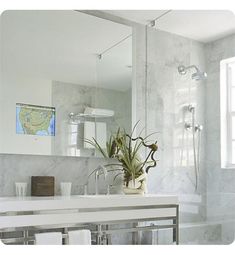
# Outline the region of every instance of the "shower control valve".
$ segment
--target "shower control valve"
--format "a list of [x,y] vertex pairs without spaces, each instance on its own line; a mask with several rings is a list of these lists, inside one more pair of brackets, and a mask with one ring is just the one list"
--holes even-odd
[[195,111],[195,106],[190,104],[189,106],[188,104],[188,111],[192,113],[193,112]]
[[195,132],[199,131],[197,132],[199,132],[203,130],[203,126],[199,124],[198,124],[196,125],[195,126]]
[[[196,126],[195,124],[194,131],[197,132],[201,132],[203,130],[203,126],[199,124],[197,124]],[[185,129],[188,130],[192,130],[193,128],[192,124],[186,122],[185,125]]]
[[187,130],[191,130],[192,129],[192,125],[191,124],[186,122],[185,125],[185,129]]

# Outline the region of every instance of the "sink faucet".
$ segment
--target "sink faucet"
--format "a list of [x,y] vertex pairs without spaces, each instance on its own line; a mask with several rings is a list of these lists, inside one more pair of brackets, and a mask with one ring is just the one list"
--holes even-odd
[[90,176],[93,176],[91,175],[95,174],[95,195],[98,195],[99,191],[98,193],[98,188],[99,176],[103,174],[104,174],[104,179],[106,179],[107,173],[107,169],[103,166],[99,165],[101,166],[98,167],[89,174],[88,177],[87,183],[85,185],[85,192],[83,193],[87,194],[88,192],[87,193],[87,188]]

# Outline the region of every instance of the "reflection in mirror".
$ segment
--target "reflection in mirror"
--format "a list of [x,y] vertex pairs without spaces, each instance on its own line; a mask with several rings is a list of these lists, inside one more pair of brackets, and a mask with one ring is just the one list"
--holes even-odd
[[1,52],[0,117],[1,121],[0,130],[0,153],[77,156],[97,156],[96,151],[88,144],[83,140],[95,137],[104,148],[109,136],[119,127],[124,128],[129,132],[131,128],[132,68],[132,31],[130,27],[126,26],[80,12],[70,11],[5,11],[1,17]]

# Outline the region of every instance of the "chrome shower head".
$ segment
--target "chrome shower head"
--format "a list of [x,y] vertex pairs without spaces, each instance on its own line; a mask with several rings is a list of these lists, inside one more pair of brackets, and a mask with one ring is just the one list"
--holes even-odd
[[195,81],[205,80],[207,77],[207,73],[205,72],[201,72],[199,71],[193,74],[192,75],[192,79],[197,80]]
[[184,65],[180,65],[178,68],[178,72],[182,75],[185,75],[189,69],[190,69],[194,68],[196,71],[196,72],[192,74],[191,78],[197,81],[204,80],[207,78],[207,74],[206,72],[202,72],[194,65],[193,65],[186,67]]

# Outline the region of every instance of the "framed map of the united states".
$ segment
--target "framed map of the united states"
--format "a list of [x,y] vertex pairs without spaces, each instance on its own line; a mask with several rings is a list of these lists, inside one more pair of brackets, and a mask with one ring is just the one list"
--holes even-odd
[[33,135],[46,136],[55,136],[55,108],[53,107],[42,106],[26,104],[18,103],[16,105],[16,133],[19,134]]

